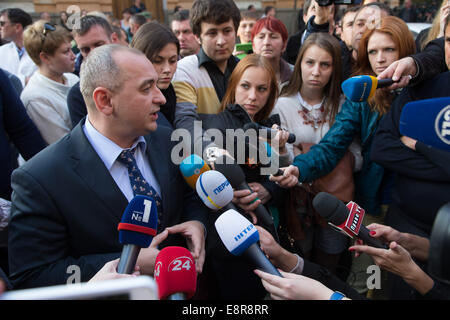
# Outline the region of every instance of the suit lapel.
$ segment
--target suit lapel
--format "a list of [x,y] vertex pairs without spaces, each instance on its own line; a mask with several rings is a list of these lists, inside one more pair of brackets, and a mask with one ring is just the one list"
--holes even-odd
[[128,201],[117,185],[102,161],[84,134],[81,124],[85,122],[83,120],[75,127],[71,133],[72,145],[74,146],[72,155],[74,170],[87,185],[91,190],[107,208],[110,213],[120,222],[124,210],[128,204]]

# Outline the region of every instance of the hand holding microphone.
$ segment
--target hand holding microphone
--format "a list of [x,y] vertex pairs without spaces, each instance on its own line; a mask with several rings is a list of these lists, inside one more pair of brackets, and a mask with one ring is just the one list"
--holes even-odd
[[270,262],[259,247],[257,243],[259,240],[259,233],[253,224],[236,211],[231,209],[222,214],[216,221],[215,224],[216,229],[223,243],[230,253],[237,256],[243,256],[255,268],[274,275],[281,276],[279,272]]
[[282,130],[271,128],[266,127],[254,122],[252,122],[244,124],[243,129],[245,132],[249,129],[253,129],[258,132],[261,131],[266,133],[267,140],[270,141],[274,138],[276,137],[276,135],[280,133],[280,131],[288,137],[284,137],[288,143],[294,143],[295,141],[295,135],[286,131],[287,130]]
[[358,76],[352,77],[344,81],[341,86],[344,93],[347,98],[352,101],[357,102],[361,102],[366,101],[375,95],[376,89],[389,87],[395,82],[391,79],[382,79],[378,80],[376,77],[367,75]]
[[293,165],[289,165],[291,166],[285,168],[281,168],[279,173],[281,173],[282,174],[272,175],[269,178],[270,181],[274,181],[275,182],[280,186],[284,188],[291,188],[299,184],[298,178],[300,174],[298,167],[297,167]]
[[413,76],[415,76],[417,73],[416,63],[412,57],[406,57],[399,60],[395,61],[387,68],[383,72],[379,74],[377,78],[380,80],[385,79],[391,79],[394,81],[392,85],[388,86],[387,89],[394,90],[406,87],[409,83]]
[[363,221],[365,211],[354,202],[350,202],[346,205],[336,197],[330,194],[323,192],[319,192],[313,200],[313,205],[316,211],[334,227],[348,236],[352,238],[359,238],[369,245],[376,248],[386,249],[388,247],[382,243],[378,239],[371,237],[370,232],[362,223]]
[[141,248],[148,248],[157,232],[157,207],[154,199],[143,195],[136,195],[129,203],[126,208],[121,221],[118,227],[119,233],[119,242],[123,245],[123,249],[117,269],[117,272],[121,274],[131,274],[133,271]]

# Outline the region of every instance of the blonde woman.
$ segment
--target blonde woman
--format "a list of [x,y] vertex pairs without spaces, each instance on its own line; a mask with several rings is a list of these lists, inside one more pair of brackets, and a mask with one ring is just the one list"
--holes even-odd
[[38,128],[47,144],[50,144],[58,140],[70,131],[72,127],[67,104],[67,95],[71,87],[80,80],[72,73],[75,66],[75,56],[71,49],[71,34],[64,27],[56,25],[40,20],[27,28],[24,33],[24,45],[30,57],[39,68],[33,75],[24,89],[21,95],[21,99],[30,117]]

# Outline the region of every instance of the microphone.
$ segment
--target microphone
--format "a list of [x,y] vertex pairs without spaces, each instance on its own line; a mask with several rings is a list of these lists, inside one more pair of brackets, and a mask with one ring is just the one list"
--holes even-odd
[[427,145],[446,151],[450,151],[450,97],[443,97],[439,98],[436,98],[409,102],[403,107],[400,118],[399,127],[400,134],[417,140]]
[[313,206],[318,213],[330,223],[330,225],[352,238],[352,239],[356,237],[362,240],[368,245],[373,247],[387,249],[387,246],[381,243],[378,239],[371,237],[369,233],[370,231],[362,224],[365,212],[364,209],[359,206],[354,202],[349,202],[346,206],[344,203],[334,196],[325,192],[320,192],[313,198]]
[[233,196],[233,189],[229,182],[222,173],[214,170],[210,170],[205,172],[201,174],[197,181],[196,186],[196,190],[199,196],[206,206],[212,210],[217,211],[223,208],[230,209],[236,209],[232,202]]
[[120,274],[132,274],[141,248],[147,248],[150,244],[157,232],[157,220],[158,216],[156,203],[154,199],[150,197],[141,195],[136,195],[130,202],[126,208],[121,221],[118,226],[119,234],[119,241],[123,246],[122,253],[118,264],[117,271]]
[[282,277],[278,270],[274,267],[262,251],[257,243],[259,240],[259,233],[254,225],[235,210],[229,209],[217,218],[215,223],[215,227],[224,245],[230,253],[236,256],[243,256],[251,263],[253,267],[268,273]]
[[191,154],[191,155],[187,157],[181,162],[180,166],[180,170],[185,180],[192,189],[196,190],[196,183],[199,176],[210,169],[209,165],[199,156],[195,154]]
[[382,79],[378,80],[376,77],[367,75],[358,76],[352,77],[344,81],[341,86],[345,96],[350,100],[355,102],[359,102],[366,101],[370,98],[375,94],[376,89],[381,88],[387,87],[393,84],[395,82],[391,79]]
[[[278,131],[278,130],[273,129],[266,127],[254,122],[251,122],[249,123],[244,124],[243,129],[245,131],[247,131],[249,129],[253,129],[257,131],[258,133],[258,130],[265,130],[267,133],[267,140],[270,141],[273,134],[274,137]],[[290,143],[294,143],[295,141],[295,135],[291,133],[290,132],[287,142]]]
[[186,248],[174,246],[170,246],[162,249],[156,257],[155,264],[154,278],[157,284],[159,293],[159,300],[187,300],[193,297],[196,291],[196,285],[197,277],[195,263],[191,253]]
[[[244,172],[240,166],[234,163],[226,163],[226,157],[222,157],[220,161],[215,162],[215,169],[224,175],[228,180],[231,184],[233,188],[239,190],[243,190],[247,189],[253,192],[249,185],[247,184]],[[273,219],[265,207],[260,203],[254,211],[259,221],[260,221],[267,226],[273,227],[274,225]],[[259,199],[256,197],[255,201]]]

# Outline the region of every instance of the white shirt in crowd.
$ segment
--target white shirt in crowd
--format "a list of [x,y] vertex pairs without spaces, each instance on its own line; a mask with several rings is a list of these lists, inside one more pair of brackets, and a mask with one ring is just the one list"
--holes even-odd
[[33,74],[38,68],[34,62],[31,59],[25,49],[21,58],[19,58],[17,47],[13,41],[10,42],[0,47],[0,68],[4,69],[13,74],[19,78],[21,82],[23,87],[25,87],[25,79],[33,75]]
[[68,133],[72,129],[72,125],[67,104],[67,95],[72,86],[80,80],[76,75],[69,73],[64,73],[65,84],[54,81],[44,76],[38,71],[33,74],[21,95],[21,99],[26,109],[28,114],[35,124],[46,142],[50,144],[58,140]]
[[[322,123],[318,124],[318,128],[314,128],[313,124],[308,124],[304,123],[305,120],[299,112],[304,108],[307,112],[311,120],[316,119],[317,120],[322,118],[320,109],[323,102],[315,105],[309,105],[302,97],[299,92],[297,94],[290,96],[278,98],[272,113],[273,114],[279,113],[280,117],[281,127],[287,130],[295,135],[296,139],[293,144],[286,143],[287,155],[285,160],[292,164],[294,156],[293,146],[302,143],[312,143],[317,144],[330,129],[329,122]],[[355,139],[349,147],[349,149],[355,157],[355,171],[359,171],[362,166],[361,144]],[[339,112],[345,99],[342,96],[340,103]]]

